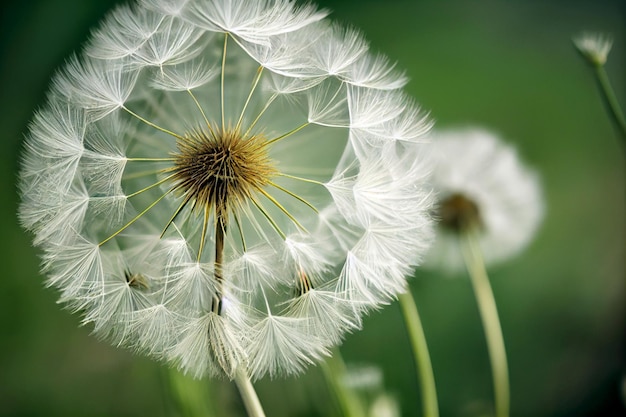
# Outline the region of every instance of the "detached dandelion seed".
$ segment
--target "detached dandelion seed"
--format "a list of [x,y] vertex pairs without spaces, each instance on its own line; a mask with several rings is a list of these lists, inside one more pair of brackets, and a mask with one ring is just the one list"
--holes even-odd
[[55,77],[47,100],[31,124],[20,172],[21,221],[35,236],[35,244],[42,250],[48,283],[61,291],[63,300],[72,310],[80,311],[98,336],[171,364],[196,378],[211,375],[235,379],[253,415],[262,415],[249,379],[297,373],[329,353],[346,332],[360,328],[362,313],[389,302],[406,287],[406,275],[429,243],[431,202],[422,165],[406,155],[422,151],[430,122],[400,89],[407,79],[382,56],[370,53],[361,33],[326,22],[324,10],[286,0],[181,1],[143,0],[139,5],[117,7],[94,32],[83,53],[73,56]]

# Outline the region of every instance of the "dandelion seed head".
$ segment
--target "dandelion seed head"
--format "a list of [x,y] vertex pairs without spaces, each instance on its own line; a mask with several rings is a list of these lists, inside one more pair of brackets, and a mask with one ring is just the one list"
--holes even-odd
[[276,171],[269,158],[266,145],[267,139],[261,135],[242,137],[240,132],[232,130],[218,131],[214,134],[199,129],[186,134],[177,144],[178,150],[174,155],[174,186],[196,207],[214,209],[219,217],[226,218],[229,212],[233,212],[247,201],[255,192],[266,186],[275,175]]
[[363,313],[386,304],[406,288],[406,279],[430,243],[429,213],[433,204],[421,156],[431,122],[401,90],[407,76],[383,55],[371,53],[362,33],[327,21],[327,11],[285,0],[176,0],[142,0],[139,4],[118,6],[94,32],[83,53],[73,55],[55,77],[45,105],[36,113],[28,133],[20,174],[20,219],[43,254],[47,283],[60,291],[62,303],[81,314],[97,336],[175,366],[196,377],[219,375],[231,378],[242,368],[255,378],[298,373],[321,358],[349,332],[361,328]]
[[492,133],[479,128],[433,131],[430,135],[433,142],[432,158],[433,173],[430,179],[437,199],[433,213],[438,224],[435,242],[427,253],[424,265],[453,271],[464,269],[464,264],[458,237],[470,228],[477,232],[480,245],[487,263],[495,263],[513,256],[522,250],[532,239],[543,217],[543,198],[537,174],[521,162],[514,148],[504,143]]
[[609,53],[612,47],[613,41],[609,35],[601,33],[585,32],[572,39],[575,47],[593,66],[601,66],[605,64]]

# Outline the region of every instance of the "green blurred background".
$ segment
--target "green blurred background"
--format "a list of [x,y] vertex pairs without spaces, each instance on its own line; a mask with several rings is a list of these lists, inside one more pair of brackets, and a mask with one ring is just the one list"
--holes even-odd
[[[490,271],[509,353],[513,416],[594,416],[626,415],[619,395],[625,370],[625,170],[623,152],[601,103],[591,72],[573,49],[570,38],[584,29],[609,32],[616,39],[606,67],[623,107],[626,103],[626,3],[622,1],[327,1],[319,2],[332,9],[334,19],[363,29],[373,48],[388,54],[411,78],[408,89],[441,127],[479,124],[495,131],[517,146],[523,158],[542,174],[548,216],[532,245],[519,257]],[[56,0],[13,1],[1,5],[0,26],[0,225],[3,235],[0,245],[0,416],[181,416],[168,391],[161,366],[90,337],[88,328],[78,328],[79,318],[58,307],[54,290],[43,288],[36,251],[30,246],[30,237],[19,228],[15,214],[18,201],[15,188],[22,138],[34,109],[41,104],[51,75],[72,51],[78,50],[91,28],[116,1]],[[492,400],[489,365],[478,312],[467,276],[445,277],[419,271],[412,282],[431,351],[442,416],[478,416],[487,414]],[[348,363],[375,363],[383,369],[386,389],[396,397],[405,416],[420,415],[420,400],[409,347],[397,304],[369,316],[363,331],[349,336],[341,350]],[[268,416],[325,416],[333,412],[333,401],[323,384],[320,369],[312,368],[303,377],[256,383]],[[225,417],[241,411],[237,394],[227,381],[213,381],[206,386],[188,385],[184,392],[211,391],[204,399]]]

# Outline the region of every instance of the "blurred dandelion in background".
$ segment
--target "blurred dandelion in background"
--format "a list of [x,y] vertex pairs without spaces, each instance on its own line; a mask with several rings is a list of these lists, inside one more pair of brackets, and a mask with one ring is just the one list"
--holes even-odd
[[437,196],[436,215],[438,223],[436,240],[427,255],[425,263],[426,267],[436,267],[449,272],[466,267],[469,272],[484,328],[492,368],[495,403],[495,415],[499,417],[509,416],[510,394],[507,356],[496,304],[485,266],[507,259],[516,255],[529,243],[541,223],[544,209],[542,193],[538,176],[520,161],[514,148],[505,144],[495,135],[483,129],[469,128],[467,129],[433,131],[431,135],[433,142],[433,174],[431,180]]
[[361,415],[369,417],[401,417],[400,405],[396,397],[390,392],[386,390],[383,373],[382,369],[374,365],[366,364],[348,364],[345,374],[342,381],[346,388],[353,392],[361,405],[362,411]]
[[384,56],[372,53],[360,32],[326,21],[327,11],[289,1],[146,1],[116,8],[93,33],[83,52],[72,56],[54,78],[45,104],[38,110],[30,126],[20,174],[20,220],[43,253],[43,267],[49,285],[58,289],[64,304],[83,315],[99,337],[174,365],[195,377],[223,375],[249,387],[249,379],[297,373],[330,352],[346,332],[360,328],[362,313],[387,303],[406,288],[406,277],[430,243],[431,200],[420,155],[430,123],[414,102],[401,91],[407,79]]
[[502,142],[496,135],[481,128],[467,128],[465,129],[435,130],[431,132],[433,152],[433,166],[432,185],[437,195],[437,236],[425,259],[424,267],[456,271],[464,269],[465,263],[458,235],[469,228],[475,231],[478,244],[487,264],[495,264],[516,255],[530,243],[543,219],[544,207],[539,176],[521,162],[514,148]]
[[585,32],[573,38],[573,42],[578,51],[592,64],[600,66],[605,64],[609,53],[613,45],[613,41],[611,37],[605,34],[599,33]]
[[617,128],[622,139],[621,143],[623,151],[626,151],[626,119],[604,67],[613,44],[613,40],[608,34],[589,32],[585,32],[572,39],[575,48],[594,70],[594,74],[597,82],[608,113]]

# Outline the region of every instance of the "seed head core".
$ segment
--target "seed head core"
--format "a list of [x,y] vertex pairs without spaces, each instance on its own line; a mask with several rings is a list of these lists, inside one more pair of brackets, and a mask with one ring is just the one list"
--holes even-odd
[[198,128],[187,133],[177,143],[178,150],[174,155],[174,178],[175,188],[184,194],[186,202],[191,202],[196,209],[213,209],[217,218],[226,221],[229,212],[234,211],[248,200],[254,198],[254,191],[264,188],[277,173],[267,151],[267,141],[264,135],[254,135],[245,137],[236,129],[203,130]]
[[440,223],[444,228],[457,232],[461,232],[468,227],[480,226],[481,222],[480,213],[478,207],[475,202],[463,195],[458,193],[454,193],[442,200],[439,204],[438,212]]

